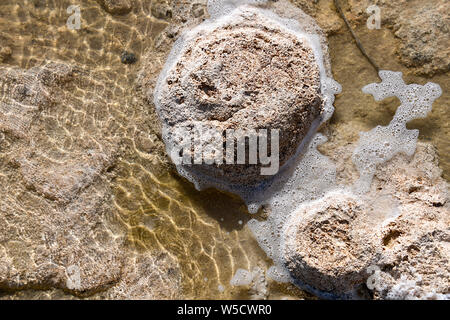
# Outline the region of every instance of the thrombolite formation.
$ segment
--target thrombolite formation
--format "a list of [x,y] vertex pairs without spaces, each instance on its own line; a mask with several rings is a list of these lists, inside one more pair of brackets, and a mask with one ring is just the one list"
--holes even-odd
[[306,204],[298,209],[297,213],[287,222],[287,226],[284,232],[285,236],[286,264],[287,268],[296,279],[321,291],[328,292],[350,292],[357,284],[361,283],[366,279],[367,269],[370,266],[376,252],[376,246],[371,245],[371,240],[367,230],[361,222],[368,215],[362,202],[350,195],[332,192],[322,199],[315,202]]
[[[254,8],[241,8],[223,21],[200,27],[182,36],[184,42],[175,47],[155,90],[154,97],[164,128],[166,142],[169,152],[172,147],[180,143],[174,136],[174,132],[181,129],[191,129],[198,122],[219,132],[229,129],[238,130],[280,129],[279,155],[281,167],[294,154],[311,127],[314,120],[319,118],[324,108],[324,98],[321,92],[320,68],[311,44],[306,36],[302,38],[273,21]],[[261,175],[260,165],[203,165],[183,166],[189,171],[233,184],[253,184],[269,177]]]
[[390,162],[380,167],[370,193],[363,197],[340,191],[331,193],[321,199],[304,205],[288,220],[285,231],[285,257],[286,265],[296,279],[318,291],[323,295],[348,296],[353,297],[359,289],[369,286],[375,298],[387,299],[410,298],[448,298],[450,291],[450,253],[448,244],[450,240],[450,214],[448,188],[448,183],[440,177],[441,172],[436,165],[436,157],[434,149],[430,145],[419,144],[417,152],[411,160],[404,156],[397,156]]

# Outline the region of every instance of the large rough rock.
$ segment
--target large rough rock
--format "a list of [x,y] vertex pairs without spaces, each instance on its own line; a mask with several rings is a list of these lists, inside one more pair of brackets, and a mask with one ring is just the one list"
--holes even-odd
[[56,88],[64,85],[72,79],[75,71],[72,67],[64,64],[50,63],[43,68],[34,68],[26,72],[18,68],[4,68],[0,69],[1,76],[3,84],[0,108],[0,130],[11,134],[17,137],[25,137],[29,132],[31,124],[38,114],[40,112],[51,107],[54,103],[55,99],[60,91]]
[[322,292],[340,296],[354,296],[354,292],[365,286],[369,287],[374,297],[386,299],[409,298],[448,298],[450,294],[450,205],[447,182],[440,177],[441,173],[437,165],[435,150],[429,145],[419,143],[417,152],[411,160],[401,155],[379,168],[370,193],[361,198],[346,192],[333,192],[323,198],[301,207],[287,224],[285,255],[286,266],[294,277]]
[[117,285],[116,285],[103,296],[100,298],[115,299],[149,300],[174,299],[181,299],[181,275],[180,268],[175,259],[165,252],[160,252],[152,255],[144,254],[138,254],[132,255],[125,265],[122,278]]
[[[256,11],[243,8],[241,13],[235,15],[225,24],[209,29],[204,29],[193,35],[187,35],[188,41],[175,61],[155,94],[161,119],[171,134],[180,129],[190,129],[198,122],[219,132],[229,129],[238,130],[280,129],[279,145],[280,165],[284,164],[295,152],[310,128],[313,121],[318,118],[323,109],[323,98],[320,92],[320,78],[319,69],[310,43],[297,37],[281,28]],[[253,184],[268,177],[260,174],[260,165],[249,165],[247,160],[246,165],[194,165],[194,170],[214,178],[231,183],[240,184]],[[167,137],[169,144],[177,142],[171,137]]]
[[361,228],[367,221],[362,221],[367,215],[363,204],[357,198],[342,192],[337,192],[329,194],[318,201],[302,206],[288,223],[285,233],[287,238],[286,243],[286,266],[293,276],[304,284],[308,284],[321,291],[330,292],[351,292],[357,283],[362,283],[366,278],[366,271],[373,261],[376,250],[367,228]]

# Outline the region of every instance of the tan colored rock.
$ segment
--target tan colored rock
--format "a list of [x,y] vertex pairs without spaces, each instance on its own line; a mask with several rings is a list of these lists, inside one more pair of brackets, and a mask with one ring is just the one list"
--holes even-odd
[[175,259],[166,253],[161,252],[151,255],[141,254],[137,254],[130,258],[125,265],[123,272],[123,276],[119,283],[106,293],[106,298],[111,299],[146,300],[181,299],[181,274],[180,269]]
[[130,0],[97,0],[107,12],[111,14],[115,14],[119,15],[128,13],[132,10],[132,6]]
[[269,296],[269,290],[267,280],[265,273],[265,272],[260,266],[256,267],[252,270],[252,276],[253,278],[250,287],[249,293],[251,297],[251,299],[256,300],[264,300],[268,298]]
[[62,163],[46,158],[45,155],[39,155],[39,151],[33,150],[17,160],[20,165],[20,171],[27,185],[32,189],[48,198],[62,203],[66,203],[72,200],[81,191],[90,185],[106,170],[112,165],[114,157],[95,151],[87,151],[86,154],[75,157],[64,159]]
[[[380,283],[384,290],[375,290],[376,296],[382,298],[437,298],[450,297],[450,208],[449,183],[441,177],[442,171],[438,166],[438,159],[435,148],[429,144],[418,143],[416,153],[411,160],[404,156],[399,156],[390,163],[379,168],[376,181],[371,190],[380,189],[384,192],[392,194],[401,203],[401,214],[394,220],[385,225],[381,230],[383,235],[383,254],[378,263],[385,276],[385,282]],[[409,288],[404,286],[407,281],[411,282]]]
[[[16,68],[0,68],[0,86],[3,90],[0,96],[0,184],[3,195],[0,199],[0,291],[14,292],[20,290],[55,290],[60,289],[77,296],[90,296],[102,291],[116,290],[115,298],[171,298],[180,295],[177,261],[163,254],[135,255],[132,248],[125,246],[126,231],[118,225],[111,186],[115,174],[111,170],[116,163],[121,141],[114,137],[101,111],[107,109],[108,100],[97,92],[104,92],[95,79],[95,75],[76,67],[62,63],[51,62],[42,66],[24,70]],[[113,287],[129,284],[128,293],[122,294]],[[141,276],[145,276],[146,282],[138,283]]]
[[4,68],[0,69],[0,73],[3,85],[1,93],[0,108],[0,130],[9,132],[17,137],[22,137],[26,136],[30,128],[31,123],[39,112],[52,106],[57,95],[57,86],[61,86],[65,83],[70,80],[73,75],[74,71],[72,67],[62,64],[54,63],[50,63],[42,68],[33,68],[25,72],[18,68]]
[[172,18],[172,9],[168,2],[169,1],[160,1],[152,3],[152,6],[151,11],[153,16],[159,19],[167,20],[168,19]]
[[324,1],[298,0],[290,0],[293,4],[301,8],[307,14],[314,18],[323,31],[328,35],[334,34],[335,33],[345,26],[344,22],[336,12],[334,7],[333,0]]
[[[3,90],[0,100],[0,128],[5,138],[2,144],[1,169],[1,185],[5,187],[4,196],[0,201],[1,238],[0,287],[6,290],[33,288],[63,288],[78,294],[83,294],[104,289],[119,279],[124,256],[120,254],[121,241],[115,239],[105,222],[113,216],[109,178],[102,174],[113,162],[117,149],[111,140],[104,139],[98,129],[85,127],[86,135],[76,129],[75,123],[57,119],[60,113],[68,114],[78,107],[73,86],[81,80],[80,71],[72,66],[61,63],[51,62],[43,66],[25,70],[14,68],[1,68]],[[79,116],[88,117],[87,113],[79,112]],[[78,278],[71,282],[72,275]],[[73,120],[78,117],[72,112]]]
[[285,256],[286,266],[294,277],[324,294],[331,294],[343,297],[354,297],[356,292],[366,285],[375,297],[385,299],[412,298],[448,298],[450,293],[450,206],[447,182],[440,177],[441,172],[437,165],[435,150],[430,145],[419,143],[417,152],[411,160],[401,154],[379,168],[371,190],[367,195],[357,197],[342,191],[330,193],[323,198],[302,206],[290,220],[286,228]]
[[[2,221],[0,228],[1,233],[0,288],[4,290],[14,290],[30,288],[63,288],[78,294],[91,293],[109,286],[119,279],[123,257],[120,253],[120,242],[116,242],[113,236],[103,222],[110,214],[108,206],[109,201],[108,190],[99,186],[93,186],[85,193],[65,208],[58,208],[44,200],[28,195],[22,195],[19,203],[12,195],[8,195],[2,203],[0,220]],[[68,282],[71,276],[79,276],[80,283],[74,279],[72,285]]]
[[[204,30],[193,36],[168,72],[165,80],[156,93],[161,121],[172,129],[189,128],[197,121],[220,132],[229,129],[239,130],[280,129],[280,165],[284,164],[295,152],[308,131],[314,119],[319,117],[323,109],[323,101],[320,91],[320,82],[319,69],[310,44],[283,30],[256,11],[249,10],[230,18],[228,24],[208,30]],[[268,177],[260,175],[260,165],[247,165],[194,166],[193,169],[218,179],[233,183],[253,184]]]
[[0,63],[4,62],[6,60],[10,57],[11,57],[12,53],[12,49],[8,46],[2,46],[0,50]]
[[379,0],[375,1],[367,0],[362,1],[358,0],[349,1],[351,14],[363,23],[365,23],[369,15],[365,10],[372,5],[376,5],[380,7],[381,21],[381,28],[387,27],[393,30],[395,36],[401,40],[401,44],[398,48],[401,61],[408,67],[415,67],[420,74],[431,76],[437,73],[444,73],[450,71],[450,53],[449,49],[450,39],[449,34],[450,14],[450,3],[444,0],[416,1],[398,0],[400,1]]
[[287,268],[296,279],[321,291],[345,293],[352,291],[355,286],[364,282],[366,278],[366,269],[373,263],[377,248],[367,231],[370,226],[365,226],[364,218],[368,213],[363,203],[353,196],[342,192],[330,193],[330,194],[319,200],[301,207],[287,224],[286,232],[285,259]]
[[375,284],[374,289],[375,297],[387,299],[417,299],[450,298],[450,217],[448,208],[444,210],[429,209],[422,205],[410,204],[403,207],[404,213],[382,229],[383,237],[383,253],[381,258],[377,263],[381,270],[380,279]]

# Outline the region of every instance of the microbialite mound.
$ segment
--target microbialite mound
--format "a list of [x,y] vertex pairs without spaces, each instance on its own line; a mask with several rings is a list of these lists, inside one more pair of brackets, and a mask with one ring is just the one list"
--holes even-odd
[[[315,128],[326,115],[326,101],[322,86],[322,77],[325,73],[318,40],[288,28],[261,9],[251,6],[240,6],[229,14],[216,17],[183,34],[174,46],[152,95],[163,125],[163,134],[169,155],[174,159],[185,144],[185,132],[190,132],[200,125],[220,133],[218,147],[225,145],[225,139],[230,137],[226,130],[234,130],[234,158],[227,162],[225,149],[217,148],[209,154],[203,153],[203,163],[185,163],[178,167],[180,173],[192,181],[205,180],[238,185],[254,185],[273,176],[261,173],[261,163],[251,163],[248,154],[244,165],[237,161],[237,146],[240,140],[250,136],[251,130],[267,129],[269,144],[272,149],[271,130],[279,130],[279,156],[276,160],[282,167],[296,152],[311,128]],[[198,141],[192,144],[211,144],[211,135],[203,133]],[[194,146],[182,150],[191,154],[190,158],[194,158]],[[213,165],[205,164],[208,158],[218,159]],[[248,150],[250,142],[245,142]],[[259,160],[262,155],[259,148]]]

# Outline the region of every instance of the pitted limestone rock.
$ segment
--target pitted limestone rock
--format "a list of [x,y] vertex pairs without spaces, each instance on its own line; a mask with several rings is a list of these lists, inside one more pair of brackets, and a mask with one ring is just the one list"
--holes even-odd
[[115,14],[119,15],[129,13],[132,9],[132,5],[130,1],[128,0],[97,0],[99,3],[105,10],[106,11],[111,14]]
[[363,283],[367,276],[366,270],[371,264],[377,251],[374,241],[367,232],[367,228],[360,228],[364,223],[364,219],[368,213],[363,203],[351,195],[340,192],[330,194],[323,199],[304,206],[288,222],[285,234],[286,238],[286,244],[285,251],[287,268],[295,278],[321,291],[330,292],[350,292],[355,285]]
[[[256,10],[245,8],[227,18],[227,22],[216,25],[212,28],[204,28],[193,34],[185,35],[186,43],[161,82],[155,93],[156,102],[162,122],[170,129],[189,128],[197,121],[221,132],[228,129],[239,130],[279,129],[280,137],[279,141],[280,167],[294,154],[310,128],[313,121],[319,117],[323,109],[323,98],[320,91],[320,72],[313,50],[307,40],[301,38],[268,19]],[[193,169],[212,177],[229,183],[248,184],[256,183],[267,177],[260,174],[260,165],[195,165]],[[171,137],[166,138],[172,143]]]
[[391,161],[380,166],[370,192],[367,196],[358,198],[350,193],[339,191],[332,192],[320,199],[302,206],[292,216],[286,224],[284,254],[285,265],[294,278],[324,293],[340,297],[354,297],[355,292],[366,284],[376,299],[425,299],[448,298],[450,285],[449,248],[448,244],[450,237],[448,184],[441,176],[441,171],[437,165],[436,151],[429,145],[419,143],[416,154],[410,159],[403,155],[397,155]]

